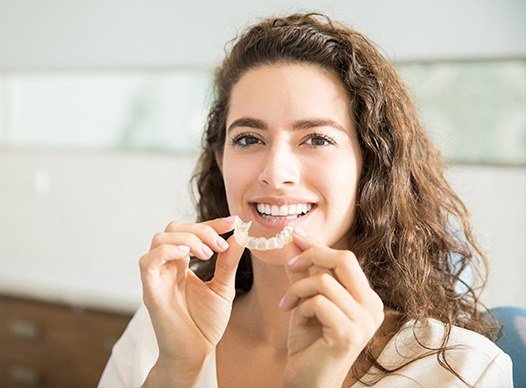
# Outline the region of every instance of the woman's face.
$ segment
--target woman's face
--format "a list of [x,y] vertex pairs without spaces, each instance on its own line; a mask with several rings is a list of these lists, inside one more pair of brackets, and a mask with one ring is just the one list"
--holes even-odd
[[[355,126],[349,111],[349,100],[341,82],[336,76],[309,64],[288,64],[284,65],[269,65],[248,71],[233,88],[226,123],[227,132],[223,160],[218,160],[222,170],[230,214],[236,214],[245,222],[252,221],[249,236],[270,238],[279,233],[287,222],[292,222],[321,243],[337,249],[345,249],[346,234],[355,218],[356,188],[362,166],[362,158],[355,134]],[[282,218],[266,219],[259,215],[254,202],[278,205],[288,203],[306,202],[312,204],[312,209],[305,215],[286,221]],[[298,251],[291,248],[291,243],[280,249],[264,251],[252,251],[252,256],[271,264],[283,264]],[[314,126],[307,121],[332,120],[339,129],[326,123]]]

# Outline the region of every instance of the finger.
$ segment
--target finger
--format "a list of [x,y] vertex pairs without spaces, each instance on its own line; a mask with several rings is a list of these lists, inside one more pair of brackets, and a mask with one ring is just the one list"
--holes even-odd
[[173,232],[169,233],[157,233],[154,237],[152,244],[153,248],[163,245],[185,245],[190,247],[190,254],[203,260],[207,260],[211,258],[213,254],[213,252],[208,245],[203,242],[200,237],[190,232]]
[[323,246],[325,246],[312,236],[308,235],[303,229],[294,229],[292,235],[294,243],[302,250],[300,251],[304,251],[312,247]]
[[303,272],[310,267],[315,266],[331,270],[335,274],[336,280],[340,282],[359,303],[365,303],[371,300],[373,292],[370,286],[368,280],[361,268],[354,254],[348,250],[337,250],[326,247],[315,247],[309,249],[298,256],[296,261],[291,265],[287,265],[291,272]]
[[318,295],[307,300],[300,304],[296,310],[296,316],[294,324],[302,326],[308,323],[311,318],[315,317],[320,323],[324,327],[323,332],[323,338],[327,345],[331,346],[347,348],[351,341],[350,338],[353,329],[356,325],[331,301],[322,295]]
[[209,248],[217,252],[221,252],[228,248],[228,243],[219,235],[233,229],[233,221],[230,221],[226,218],[222,218],[200,223],[181,223],[174,221],[167,226],[165,233],[159,233],[155,235],[152,241],[151,249],[156,246],[167,242],[167,239],[172,239],[172,237],[165,237],[172,233],[183,232],[195,234],[204,244],[203,249],[206,255],[212,255],[208,249]]
[[183,229],[187,230],[189,225],[206,225],[211,227],[219,234],[223,234],[230,231],[234,229],[235,215],[227,217],[223,217],[210,220],[199,223],[184,223],[176,221],[170,222],[165,229],[165,232],[174,232]]
[[233,230],[234,228],[234,222],[236,217],[235,215],[231,215],[231,216],[219,218],[202,222],[201,224],[203,224],[207,225],[211,227],[219,234],[223,234]]
[[141,279],[143,286],[146,290],[151,291],[155,286],[159,277],[161,267],[165,264],[172,261],[179,262],[178,270],[185,270],[188,265],[189,261],[188,257],[189,247],[183,245],[179,246],[171,245],[161,245],[140,258],[139,262]]
[[209,285],[211,289],[219,295],[223,296],[228,300],[232,301],[235,295],[235,279],[239,263],[245,248],[237,243],[234,234],[228,238],[229,248],[223,252],[218,254],[215,266],[214,276]]
[[[312,237],[307,235],[302,229],[294,229],[292,234],[293,238],[291,245],[297,252],[289,261],[293,260],[305,251],[311,249],[315,247],[320,247],[325,246]],[[285,266],[288,277],[291,284],[303,279],[312,275],[308,268],[304,271],[289,271],[288,269],[290,266],[286,264]],[[314,271],[315,274],[319,271]]]
[[308,299],[320,293],[339,307],[351,320],[356,321],[360,318],[356,315],[363,309],[346,289],[331,275],[325,273],[315,277],[311,277],[294,283],[288,290],[283,299],[282,310],[287,311],[296,307],[302,298]]
[[[297,257],[301,254],[306,250],[312,247],[321,245],[316,239],[309,237],[303,237],[303,239],[298,238],[297,236],[302,236],[297,233],[305,233],[304,231],[298,232],[298,229],[294,229],[292,234],[293,238],[290,243],[293,250],[295,254],[292,258],[288,259],[289,261]],[[285,270],[290,283],[295,283],[310,276],[309,269],[307,268],[303,271],[289,271],[289,266],[285,262]]]

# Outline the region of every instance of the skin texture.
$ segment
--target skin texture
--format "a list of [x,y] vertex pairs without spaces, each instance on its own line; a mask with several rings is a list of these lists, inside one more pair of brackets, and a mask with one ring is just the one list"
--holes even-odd
[[[354,360],[383,321],[383,306],[380,299],[369,286],[352,252],[345,250],[345,235],[351,226],[355,217],[356,189],[362,166],[362,157],[355,135],[355,127],[349,109],[349,102],[346,92],[335,75],[314,66],[304,64],[270,65],[248,71],[233,88],[226,127],[240,117],[251,117],[265,121],[269,130],[246,127],[236,127],[228,132],[222,160],[217,159],[223,174],[230,213],[239,215],[246,222],[254,218],[249,201],[258,196],[297,196],[317,203],[317,207],[302,228],[308,236],[304,242],[297,235],[294,241],[282,249],[251,252],[254,275],[253,288],[240,300],[238,317],[255,346],[266,346],[272,354],[289,356],[287,371],[291,384],[299,376],[316,375],[310,382],[344,378]],[[332,323],[344,330],[350,330],[355,319],[362,321],[361,336],[353,341],[334,336],[323,339],[321,325],[317,329],[291,329],[290,310],[297,305],[300,298],[292,296],[293,292],[305,293],[307,288],[312,292],[331,294],[334,301],[320,294],[301,309],[296,309],[296,315],[304,315],[303,324],[314,321],[308,318],[318,314],[328,317],[331,313],[339,319]],[[292,131],[292,123],[298,119],[329,118],[340,124],[346,132],[327,126]],[[286,268],[286,263],[297,254],[320,263],[327,257],[332,257],[331,264],[311,265],[296,274]],[[334,274],[336,265],[361,278],[362,295],[352,295],[348,276],[346,283]],[[277,231],[263,227],[254,220],[249,233],[253,236],[271,238]],[[241,148],[231,144],[244,131],[251,135],[241,140]],[[294,350],[287,347],[288,335],[294,335]],[[278,303],[287,294],[286,310],[279,309]],[[329,136],[335,143],[311,135],[316,133]],[[325,363],[319,361],[322,348],[326,353]],[[322,369],[312,369],[316,362]],[[330,281],[323,273],[333,275]]]

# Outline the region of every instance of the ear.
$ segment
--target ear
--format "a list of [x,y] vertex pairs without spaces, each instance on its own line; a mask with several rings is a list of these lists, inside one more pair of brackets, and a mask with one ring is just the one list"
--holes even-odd
[[218,166],[221,172],[222,173],[223,173],[222,168],[222,160],[221,156],[217,153],[213,153],[215,154],[215,159]]

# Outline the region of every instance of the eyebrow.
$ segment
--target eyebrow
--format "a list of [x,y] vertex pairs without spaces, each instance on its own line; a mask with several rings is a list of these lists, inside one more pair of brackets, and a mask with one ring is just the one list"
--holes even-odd
[[[342,132],[347,135],[349,134],[347,130],[342,126],[333,120],[326,118],[312,118],[310,119],[299,120],[293,123],[292,128],[294,131],[307,129],[315,127],[319,127],[326,126],[332,127]],[[267,124],[262,120],[254,118],[248,117],[243,117],[233,121],[227,129],[227,134],[236,127],[248,127],[256,129],[264,130],[268,130]]]

